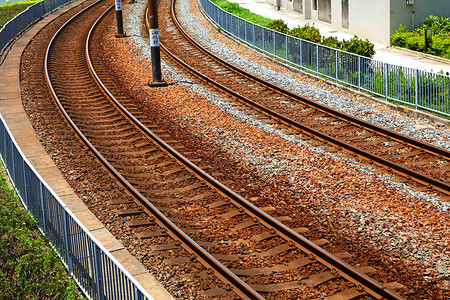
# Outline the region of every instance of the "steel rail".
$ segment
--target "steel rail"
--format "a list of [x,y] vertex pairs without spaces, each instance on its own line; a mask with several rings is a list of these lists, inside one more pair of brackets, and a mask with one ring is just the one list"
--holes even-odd
[[[61,111],[65,118],[80,138],[90,149],[97,158],[118,181],[122,184],[124,188],[142,204],[148,210],[152,213],[159,225],[168,229],[168,234],[173,238],[182,242],[185,249],[191,253],[195,253],[202,262],[215,270],[220,276],[222,280],[236,287],[235,292],[243,298],[254,299],[265,299],[254,290],[195,242],[180,229],[163,214],[149,201],[126,180],[122,176],[102,155],[89,141],[70,117],[60,102],[51,83],[48,70],[48,60],[50,49],[56,37],[67,24],[89,8],[101,1],[99,0],[76,15],[63,25],[54,36],[49,44],[45,57],[45,70],[47,82],[60,111]],[[115,99],[110,92],[105,89],[106,94],[112,99],[129,118],[131,116],[133,121],[159,144],[166,149],[173,149],[149,130],[135,118]],[[89,39],[94,28],[98,23],[114,6],[112,6],[98,18],[87,37]],[[90,59],[88,59],[90,71],[95,75],[97,81],[99,78],[93,69]],[[106,88],[101,81],[98,81],[101,87]],[[89,46],[87,41],[86,49],[88,50]],[[89,57],[88,51],[85,56]]]
[[[363,285],[368,294],[376,298],[397,299],[403,299],[403,298],[374,280],[337,258],[322,248],[318,246],[261,210],[257,207],[243,198],[199,168],[188,161],[186,163],[192,167],[190,169],[209,182],[213,186],[222,191],[236,206],[240,206],[244,208],[248,214],[259,219],[266,227],[275,229],[280,236],[289,241],[295,243],[297,247],[310,256],[315,258],[320,262],[332,270],[338,272],[341,276],[354,283],[359,287]],[[175,0],[172,0],[172,14],[174,10]],[[147,12],[146,14],[146,25],[148,26]],[[185,65],[187,64],[177,59],[175,59]],[[168,50],[164,46],[164,51]]]
[[[243,96],[229,88],[208,77],[185,63],[169,50],[161,42],[161,47],[169,56],[178,61],[189,70],[206,81],[212,83],[233,96],[246,102],[257,108],[270,116],[275,118],[288,125],[301,130],[308,132],[313,135],[365,158],[377,163],[390,169],[394,172],[409,178],[413,178],[418,182],[427,186],[431,185],[441,192],[448,195],[450,194],[450,184],[436,179],[422,173],[418,172],[354,146],[338,139],[295,121],[268,108],[250,99]],[[216,59],[221,63],[249,78],[276,90],[281,93],[304,102],[318,109],[331,114],[336,115],[347,122],[364,127],[372,132],[375,131],[381,135],[385,135],[403,143],[410,143],[417,147],[423,148],[435,155],[439,155],[446,158],[450,159],[450,152],[446,150],[427,143],[423,143],[392,131],[388,130],[358,119],[344,113],[339,112],[283,89],[245,72],[218,57],[209,51],[205,49],[190,36],[181,26],[174,15],[175,22],[178,28],[186,38],[196,46],[199,50]]]
[[182,28],[178,21],[176,21],[177,27],[189,41],[197,47],[201,51],[211,56],[216,60],[244,76],[256,81],[290,97],[301,101],[320,110],[334,115],[348,122],[352,123],[388,136],[401,142],[405,142],[407,143],[428,151],[431,153],[450,159],[450,152],[442,148],[413,139],[409,137],[387,129],[377,126],[373,124],[336,110],[289,91],[281,87],[266,81],[256,76],[246,72],[230,63],[222,59],[203,47]]

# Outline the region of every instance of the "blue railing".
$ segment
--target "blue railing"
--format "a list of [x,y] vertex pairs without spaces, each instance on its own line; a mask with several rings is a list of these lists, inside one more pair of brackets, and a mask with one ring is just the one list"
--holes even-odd
[[44,0],[34,4],[18,15],[7,23],[5,25],[0,31],[0,54],[4,51],[6,46],[27,27],[55,9],[72,1],[73,0]]
[[37,221],[42,232],[50,241],[54,249],[58,254],[83,291],[90,299],[149,300],[154,299],[142,287],[98,241],[91,234],[77,219],[44,181],[29,163],[14,140],[2,116],[0,116],[0,154],[11,180],[25,207],[30,210]]
[[302,69],[307,70],[316,74],[376,95],[391,101],[397,102],[411,106],[415,108],[430,111],[450,117],[450,76],[385,63],[361,56],[317,44],[262,27],[226,12],[208,0],[199,0],[206,15],[224,31],[253,47],[269,55]]

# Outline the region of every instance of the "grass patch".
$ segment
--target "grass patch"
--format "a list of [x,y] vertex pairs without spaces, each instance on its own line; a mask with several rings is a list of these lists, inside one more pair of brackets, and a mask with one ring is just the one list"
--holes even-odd
[[50,246],[49,241],[41,235],[36,222],[29,211],[24,208],[14,190],[7,182],[5,172],[1,165],[0,176],[0,299],[83,299],[74,280],[70,279],[63,264]]
[[0,7],[0,29],[3,28],[6,23],[12,19],[17,15],[28,8],[30,6],[42,0],[27,0],[25,1],[6,4],[1,4]]
[[269,18],[258,15],[252,12],[248,9],[240,7],[240,5],[236,3],[232,3],[225,0],[211,0],[211,2],[215,4],[224,10],[234,15],[253,23],[257,24],[261,26],[266,27],[272,22],[275,20]]

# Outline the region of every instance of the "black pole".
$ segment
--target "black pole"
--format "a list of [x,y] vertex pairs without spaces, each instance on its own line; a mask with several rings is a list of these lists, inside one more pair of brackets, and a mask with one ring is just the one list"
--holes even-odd
[[431,36],[431,31],[432,33],[431,29],[425,29],[424,32],[425,38],[424,36],[425,40],[424,47],[424,52],[427,53],[429,47],[429,43]]
[[116,37],[124,37],[123,23],[122,8],[122,0],[115,0],[116,19],[117,21],[117,32]]
[[157,0],[148,0],[148,4],[149,12],[148,16],[149,18],[149,33],[151,52],[152,76],[152,82],[148,82],[150,86],[164,86],[168,84],[162,80],[161,70],[160,53],[160,45],[158,24],[157,9]]

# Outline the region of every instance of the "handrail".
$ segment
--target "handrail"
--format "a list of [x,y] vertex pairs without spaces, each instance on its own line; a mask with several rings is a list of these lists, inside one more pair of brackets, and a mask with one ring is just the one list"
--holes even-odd
[[43,0],[32,5],[9,21],[0,30],[0,57],[8,46],[14,39],[17,36],[22,32],[29,26],[44,16],[50,13],[60,7],[69,3],[74,0]]
[[[153,298],[136,280],[89,231],[77,218],[44,180],[29,162],[19,147],[11,133],[2,115],[0,113],[0,155],[9,176],[25,208],[31,211],[38,224],[41,231],[50,241],[53,248],[61,258],[64,264],[85,294],[92,299],[144,299],[153,300]],[[128,291],[127,295],[122,294],[118,291]],[[81,248],[80,244],[85,244],[86,248]]]
[[335,81],[384,98],[388,101],[398,102],[414,108],[433,112],[450,118],[450,76],[382,62],[369,58],[314,43],[281,33],[258,25],[233,15],[223,10],[209,0],[199,0],[202,8],[207,17],[225,32],[270,56],[294,66]]

